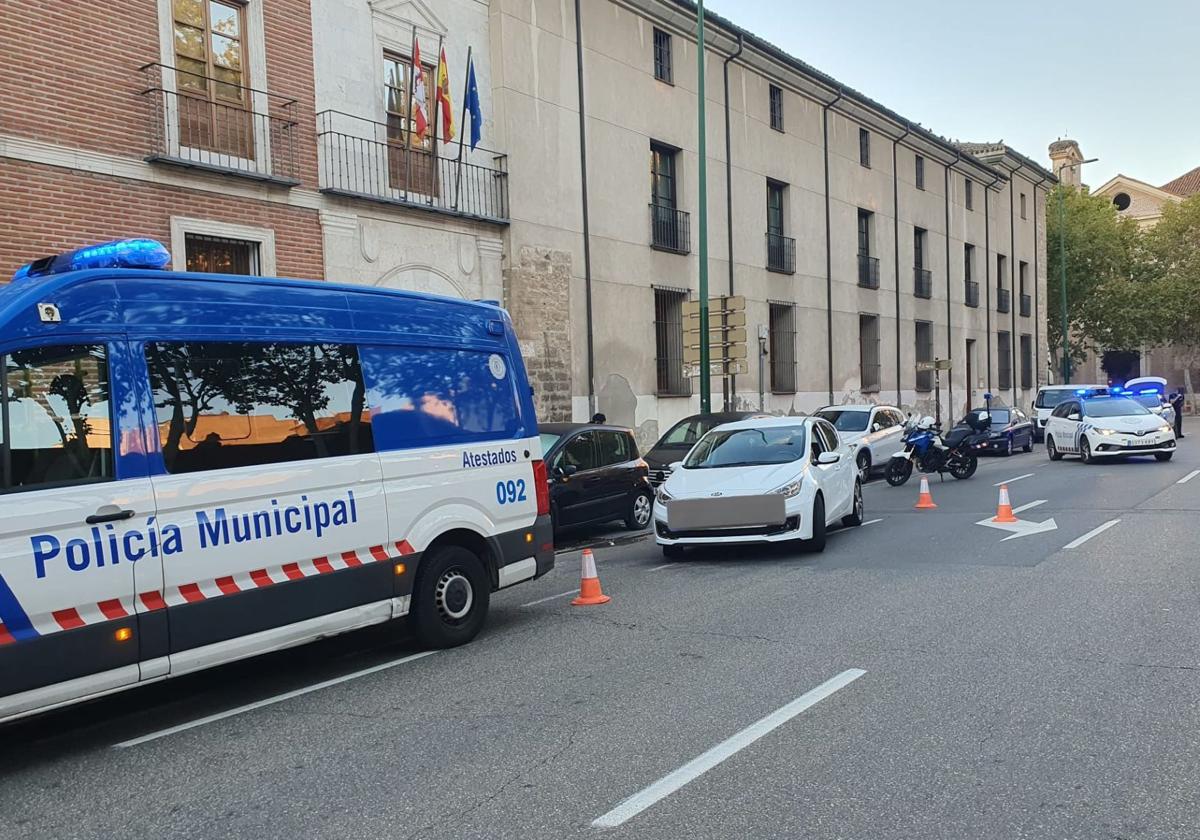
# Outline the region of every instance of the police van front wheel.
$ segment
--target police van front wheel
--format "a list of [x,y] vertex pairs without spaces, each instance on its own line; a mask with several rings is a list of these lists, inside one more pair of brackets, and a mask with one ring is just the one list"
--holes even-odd
[[490,591],[487,572],[481,559],[469,550],[460,546],[444,546],[422,560],[413,594],[412,615],[413,630],[421,644],[430,648],[448,648],[470,642],[481,630],[488,610]]

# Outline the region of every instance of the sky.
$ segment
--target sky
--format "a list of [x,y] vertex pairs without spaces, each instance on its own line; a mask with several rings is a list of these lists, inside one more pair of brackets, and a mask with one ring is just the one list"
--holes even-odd
[[997,3],[935,2],[928,0],[707,0],[704,6],[939,135],[962,141],[1001,141],[1048,168],[1047,145],[1061,136],[1077,140],[1085,157],[1100,159],[1084,167],[1083,181],[1095,188],[1120,173],[1158,186],[1200,165],[1200,3],[1195,0],[1089,0],[1075,3],[1023,0],[1003,0]]

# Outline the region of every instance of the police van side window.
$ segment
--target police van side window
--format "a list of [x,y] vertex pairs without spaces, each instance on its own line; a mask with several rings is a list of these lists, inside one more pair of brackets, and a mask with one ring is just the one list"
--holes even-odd
[[0,492],[33,490],[54,486],[110,480],[114,478],[109,380],[105,349],[102,345],[71,345],[16,351],[0,358]]
[[146,353],[165,468],[174,474],[369,453],[375,450],[357,349],[352,346],[329,343],[307,344],[240,342],[148,342]]

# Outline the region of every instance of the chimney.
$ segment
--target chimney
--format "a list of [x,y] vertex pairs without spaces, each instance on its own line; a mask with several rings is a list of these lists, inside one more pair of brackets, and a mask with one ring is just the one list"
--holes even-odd
[[1049,144],[1049,155],[1054,173],[1059,179],[1062,184],[1079,189],[1081,181],[1081,166],[1075,165],[1084,160],[1077,141],[1069,139],[1059,139]]

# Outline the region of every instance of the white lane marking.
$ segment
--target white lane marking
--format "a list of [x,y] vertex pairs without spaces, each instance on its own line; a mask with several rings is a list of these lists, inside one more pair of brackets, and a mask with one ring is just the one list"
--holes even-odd
[[1064,549],[1074,549],[1085,543],[1089,540],[1119,523],[1121,519],[1114,519],[1106,522],[1064,546]]
[[1182,484],[1186,483],[1200,474],[1200,469],[1194,470],[1183,477],[1176,482],[1178,484]]
[[1036,500],[1012,509],[1014,514],[1020,513],[1039,506],[1047,502],[1049,500]]
[[679,565],[678,563],[672,562],[657,566],[648,570],[649,572],[653,572]]
[[864,527],[868,525],[875,524],[883,521],[883,518],[877,518],[863,522],[861,527]]
[[231,709],[112,745],[116,749],[125,749],[170,736],[218,721],[328,688],[340,684],[393,668],[432,655],[439,651],[424,651],[345,675]]
[[1034,476],[1036,473],[1028,473],[1030,474],[1025,474],[1003,481],[995,483],[993,486],[998,487],[1005,484],[1010,484]]
[[521,607],[529,607],[571,595],[575,595],[579,592],[578,588],[558,594],[549,596],[526,603],[519,605]]
[[607,828],[619,826],[684,786],[738,752],[771,732],[818,702],[865,675],[866,671],[852,667],[792,701],[717,745],[622,802],[592,822],[592,827]]
[[[834,536],[838,534],[852,532],[857,529],[852,526],[848,527],[842,527],[828,532],[828,536]],[[882,517],[864,522],[857,528],[860,528],[883,521]]]

